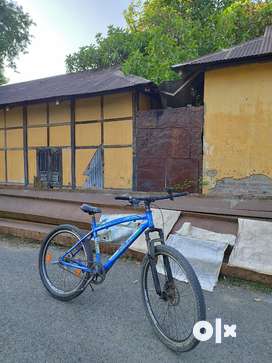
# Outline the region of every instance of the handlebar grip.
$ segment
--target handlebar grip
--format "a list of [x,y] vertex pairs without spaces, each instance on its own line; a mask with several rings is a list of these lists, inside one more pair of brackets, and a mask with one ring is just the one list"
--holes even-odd
[[124,197],[120,196],[119,197],[115,197],[115,200],[119,200],[128,201],[130,200],[130,197],[128,197],[122,196]]
[[189,195],[191,193],[187,192],[181,192],[179,193],[175,193],[171,194],[174,196],[172,197],[177,197]]

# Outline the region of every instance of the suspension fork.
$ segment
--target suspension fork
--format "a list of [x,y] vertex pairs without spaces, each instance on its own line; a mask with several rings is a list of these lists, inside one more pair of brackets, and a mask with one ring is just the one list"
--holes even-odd
[[[159,296],[162,296],[162,291],[158,274],[156,267],[155,252],[155,244],[165,244],[163,230],[158,228],[149,228],[145,233],[146,240],[147,244],[149,263],[150,263],[152,275],[156,292]],[[173,279],[172,272],[170,266],[169,260],[167,256],[163,256],[163,261],[167,276],[167,281],[171,283],[172,283]],[[157,232],[159,234],[159,238],[155,238],[151,239],[149,234],[153,232]]]

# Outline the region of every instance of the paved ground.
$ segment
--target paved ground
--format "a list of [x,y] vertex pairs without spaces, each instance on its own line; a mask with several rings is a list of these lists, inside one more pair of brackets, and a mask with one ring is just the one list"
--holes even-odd
[[140,284],[135,282],[139,277],[140,265],[133,261],[120,261],[115,267],[104,284],[96,288],[94,292],[89,289],[74,301],[69,303],[62,303],[51,298],[40,284],[37,268],[38,247],[14,243],[2,235],[0,242],[0,362],[106,362],[248,362],[272,362],[272,295],[239,287],[235,287],[225,283],[219,285],[214,293],[206,295],[208,318],[212,323],[216,317],[221,318],[228,324],[237,324],[237,339],[228,338],[220,345],[214,344],[214,339],[200,345],[193,351],[178,355],[169,350],[157,340],[148,321],[144,315],[140,292]]

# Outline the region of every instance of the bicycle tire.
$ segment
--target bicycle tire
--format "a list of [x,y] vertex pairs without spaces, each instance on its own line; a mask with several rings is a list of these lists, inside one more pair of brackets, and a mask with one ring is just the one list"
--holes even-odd
[[[62,290],[58,287],[54,286],[53,282],[49,279],[46,264],[46,255],[50,242],[53,238],[59,234],[63,233],[67,233],[73,235],[77,240],[82,239],[84,235],[82,233],[78,228],[72,225],[67,224],[63,225],[60,225],[51,231],[44,240],[41,245],[39,256],[39,271],[42,282],[45,287],[50,294],[55,298],[59,300],[66,301],[72,300],[78,296],[84,291],[86,287],[86,283],[91,274],[81,271],[82,277],[78,285],[74,288],[69,291]],[[89,266],[92,260],[92,250],[89,242],[83,241],[82,244],[82,250],[86,257],[86,261],[88,266]],[[68,270],[65,271],[68,273]]]
[[[162,328],[163,323],[158,322],[155,315],[150,302],[150,294],[147,290],[147,281],[149,270],[151,271],[150,258],[147,254],[144,258],[142,264],[141,283],[142,297],[146,314],[155,332],[160,340],[171,349],[177,352],[183,352],[188,351],[196,347],[199,342],[193,335],[193,327],[196,322],[199,321],[205,320],[206,314],[205,302],[201,287],[194,271],[190,264],[185,257],[172,247],[163,245],[155,246],[155,258],[158,262],[159,256],[166,256],[173,259],[182,269],[190,286],[194,297],[195,313],[194,324],[192,324],[190,334],[186,338],[179,341],[170,337]],[[166,279],[166,271],[163,278]],[[154,283],[153,278],[149,280]],[[158,266],[156,264],[156,270],[158,270]],[[163,300],[158,296],[157,294],[158,299]],[[154,291],[154,296],[157,296]],[[181,285],[181,282],[177,283]],[[158,304],[161,304],[160,300]]]

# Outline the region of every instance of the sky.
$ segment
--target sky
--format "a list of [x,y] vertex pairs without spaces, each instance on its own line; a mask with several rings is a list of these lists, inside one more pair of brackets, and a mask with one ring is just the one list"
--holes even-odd
[[9,79],[9,83],[15,83],[65,73],[65,56],[78,50],[79,47],[90,44],[94,39],[96,33],[100,32],[106,34],[107,26],[111,24],[120,26],[124,26],[124,21],[123,12],[127,7],[131,0],[16,0],[17,3],[23,7],[24,11],[29,13],[36,24],[30,29],[33,36],[31,44],[27,49],[28,53],[20,56],[16,62],[17,68],[17,73],[10,69],[6,68],[5,75]]

